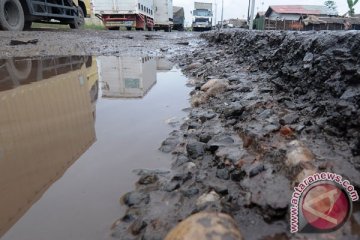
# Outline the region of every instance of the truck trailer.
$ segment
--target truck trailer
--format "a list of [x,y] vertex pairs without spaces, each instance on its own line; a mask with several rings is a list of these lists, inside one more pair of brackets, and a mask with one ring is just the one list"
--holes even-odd
[[126,27],[127,30],[135,29],[138,30],[147,30],[151,31],[154,27],[154,16],[155,12],[154,7],[154,0],[95,0],[94,3],[95,15],[101,20],[106,28],[110,30],[118,30],[122,27]]
[[154,15],[155,21],[155,25],[154,29],[157,30],[164,30],[165,32],[169,32],[172,30],[173,24],[173,4],[172,0],[154,0],[155,12],[155,17]]
[[200,2],[194,2],[194,7],[193,16],[192,27],[193,31],[207,31],[212,29],[212,20],[213,16],[212,9],[212,3]]
[[181,7],[174,6],[173,9],[173,28],[174,30],[183,31],[184,29],[184,19],[185,21],[184,9],[185,8]]
[[84,17],[90,15],[90,0],[47,0],[43,1],[37,0],[0,0],[0,30],[19,31],[30,29],[33,22],[64,24],[69,24],[71,28],[77,29],[83,27],[84,23]]

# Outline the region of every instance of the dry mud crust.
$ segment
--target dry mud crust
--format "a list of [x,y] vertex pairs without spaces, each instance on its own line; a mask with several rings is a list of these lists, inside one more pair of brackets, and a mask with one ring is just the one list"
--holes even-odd
[[[124,196],[124,203],[128,208],[126,215],[115,224],[113,236],[135,239],[162,239],[171,228],[191,214],[201,211],[214,211],[227,213],[233,216],[245,239],[307,239],[307,236],[290,235],[288,210],[293,186],[312,173],[323,171],[336,172],[348,179],[359,189],[360,184],[359,163],[359,52],[359,34],[355,32],[269,32],[227,31],[202,34],[208,43],[173,59],[184,69],[194,87],[191,98],[193,107],[189,112],[189,119],[163,143],[160,149],[172,153],[174,160],[171,173],[142,172],[137,189]],[[317,235],[318,239],[355,239],[359,223],[353,218],[338,232],[322,236]]]
[[[152,56],[157,55],[172,54],[179,51],[185,51],[193,44],[193,40],[199,35],[195,33],[179,32],[166,33],[164,32],[137,32],[96,30],[70,30],[60,29],[56,30],[52,29],[35,29],[31,31],[17,32],[0,31],[0,58],[23,57],[54,56],[85,55],[93,55],[97,56],[102,55],[125,56],[141,56],[148,55]],[[32,40],[38,40],[37,44],[26,44],[13,46],[10,44],[12,40],[24,41],[25,42]],[[190,46],[184,44],[189,42]]]

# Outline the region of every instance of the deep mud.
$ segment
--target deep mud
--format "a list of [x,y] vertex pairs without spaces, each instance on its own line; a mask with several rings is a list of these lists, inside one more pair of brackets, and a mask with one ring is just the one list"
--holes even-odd
[[171,228],[191,214],[201,211],[214,211],[227,213],[233,216],[245,239],[359,239],[358,208],[348,223],[335,233],[320,235],[290,235],[289,230],[289,215],[288,210],[293,186],[312,173],[326,171],[338,173],[349,179],[358,190],[360,186],[360,80],[359,63],[360,32],[266,32],[228,31],[202,34],[209,43],[173,59],[183,68],[194,88],[191,94],[193,108],[189,110],[189,119],[163,142],[160,151],[171,152],[173,159],[172,172],[147,171],[139,172],[140,178],[136,190],[123,196],[122,203],[128,207],[127,213],[113,225],[113,237],[124,239],[163,239]]

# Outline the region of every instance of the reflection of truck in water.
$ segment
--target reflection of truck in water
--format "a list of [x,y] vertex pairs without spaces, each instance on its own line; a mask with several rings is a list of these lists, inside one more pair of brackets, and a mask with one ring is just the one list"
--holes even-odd
[[173,5],[172,0],[154,0],[155,12],[155,17],[154,15],[155,23],[154,29],[157,30],[164,30],[165,32],[169,32],[172,30],[173,24]]
[[156,82],[156,62],[154,58],[146,57],[105,57],[103,58],[99,57],[100,67],[100,77],[102,84],[102,96],[105,98],[143,98],[146,94]]
[[90,0],[41,0],[0,0],[0,30],[19,31],[29,29],[33,22],[40,22],[64,24],[69,24],[71,28],[81,28],[84,24],[84,17],[90,15]]
[[213,16],[212,9],[212,3],[200,2],[194,2],[194,11],[192,12],[193,18],[192,23],[192,27],[193,31],[204,31],[211,30],[212,28],[212,20]]
[[0,238],[42,195],[96,140],[94,124],[94,116],[91,96],[96,97],[97,74],[96,64],[92,64],[94,60],[81,57],[65,57],[61,58],[29,59],[0,60],[0,190]]
[[122,27],[126,27],[128,31],[133,28],[137,30],[152,30],[154,27],[154,4],[153,0],[94,0],[95,15],[101,19],[105,27],[110,30],[118,30]]
[[173,9],[173,23],[174,21],[173,28],[174,30],[183,31],[184,29],[184,22],[185,20],[184,9],[185,8],[181,7],[174,6]]

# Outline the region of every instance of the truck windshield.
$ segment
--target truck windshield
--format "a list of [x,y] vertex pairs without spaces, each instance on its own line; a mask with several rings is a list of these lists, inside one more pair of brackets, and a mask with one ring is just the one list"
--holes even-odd
[[195,22],[209,22],[209,19],[205,18],[197,18],[196,17]]
[[212,13],[210,11],[201,9],[197,9],[199,10],[194,10],[194,16],[207,16],[211,17],[212,15]]

